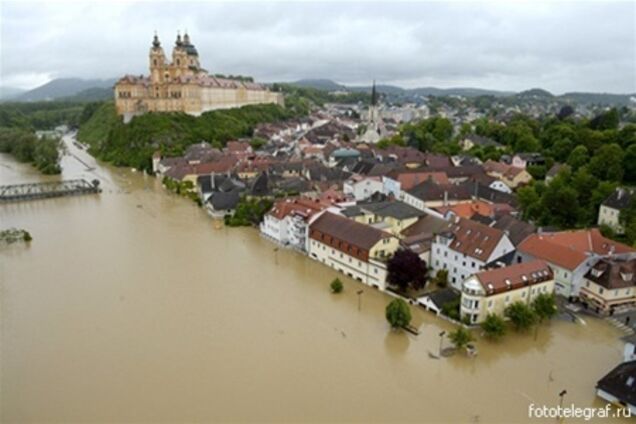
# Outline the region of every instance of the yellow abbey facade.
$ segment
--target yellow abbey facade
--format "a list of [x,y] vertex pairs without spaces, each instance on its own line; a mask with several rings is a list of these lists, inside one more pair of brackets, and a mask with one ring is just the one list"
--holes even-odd
[[183,38],[178,34],[172,53],[172,63],[168,62],[157,36],[155,34],[149,55],[150,65],[150,76],[138,76],[126,75],[115,84],[115,100],[117,112],[127,123],[134,116],[150,112],[183,112],[197,116],[208,110],[233,108],[254,104],[283,104],[283,94],[270,91],[265,86],[252,82],[221,78],[210,75],[200,66],[198,53],[186,32]]

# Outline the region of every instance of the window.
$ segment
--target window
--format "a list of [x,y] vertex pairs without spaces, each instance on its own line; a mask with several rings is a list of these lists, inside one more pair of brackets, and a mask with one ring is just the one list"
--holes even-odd
[[604,290],[603,288],[599,288],[599,294],[603,294]]
[[490,300],[488,302],[488,308],[492,308],[493,304],[493,302],[494,301]]

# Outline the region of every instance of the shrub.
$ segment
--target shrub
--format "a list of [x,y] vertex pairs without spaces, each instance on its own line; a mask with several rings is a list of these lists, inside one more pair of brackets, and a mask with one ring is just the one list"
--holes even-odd
[[481,324],[481,327],[487,337],[491,339],[499,339],[504,335],[506,330],[505,325],[505,321],[499,315],[493,314],[488,314],[485,319]]
[[344,287],[342,282],[338,279],[340,278],[337,278],[333,280],[330,285],[331,291],[334,293],[340,293],[342,292]]

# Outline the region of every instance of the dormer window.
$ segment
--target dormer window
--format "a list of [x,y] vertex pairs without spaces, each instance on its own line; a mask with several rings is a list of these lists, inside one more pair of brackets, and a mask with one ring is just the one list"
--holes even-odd
[[621,272],[620,274],[622,279],[627,282],[631,281],[633,277],[633,273],[623,273]]
[[600,269],[593,268],[591,271],[591,272],[593,276],[598,278],[599,277],[603,274],[603,270],[598,270]]

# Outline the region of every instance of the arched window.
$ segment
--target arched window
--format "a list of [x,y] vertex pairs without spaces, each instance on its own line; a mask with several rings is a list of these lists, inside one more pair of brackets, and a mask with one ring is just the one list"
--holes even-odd
[[177,66],[180,66],[180,59],[177,59]]
[[153,64],[156,68],[157,64],[157,60],[155,58],[153,61]]

